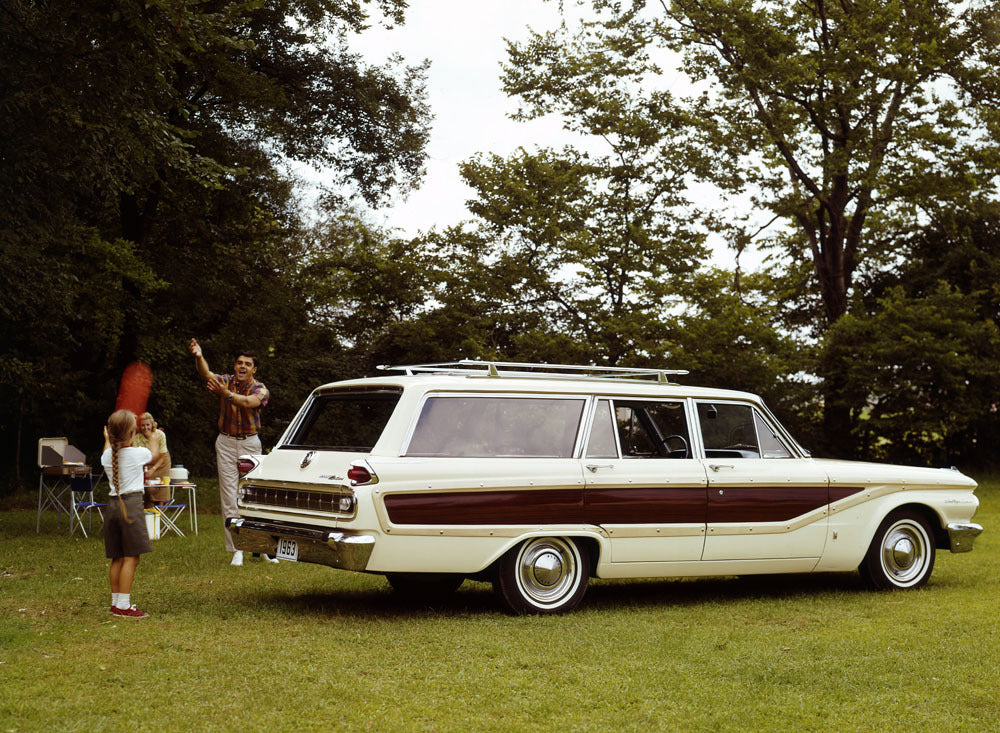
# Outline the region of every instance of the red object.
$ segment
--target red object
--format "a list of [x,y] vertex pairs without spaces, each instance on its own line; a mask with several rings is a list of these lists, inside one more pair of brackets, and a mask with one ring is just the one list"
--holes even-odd
[[347,475],[348,479],[355,485],[360,485],[368,483],[372,480],[372,476],[368,470],[363,467],[357,466],[353,466],[348,469]]
[[244,476],[255,468],[258,464],[253,458],[242,457],[237,460],[237,468],[240,476]]
[[148,613],[138,610],[134,605],[126,609],[122,609],[112,606],[111,613],[115,615],[132,618],[143,618],[148,617]]
[[128,365],[123,372],[116,402],[115,410],[126,409],[131,411],[138,417],[145,413],[153,379],[153,372],[149,365],[143,362],[137,361]]

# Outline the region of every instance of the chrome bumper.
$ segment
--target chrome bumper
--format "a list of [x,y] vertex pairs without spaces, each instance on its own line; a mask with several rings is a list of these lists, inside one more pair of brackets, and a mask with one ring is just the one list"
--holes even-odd
[[984,530],[980,525],[973,523],[951,523],[947,525],[947,529],[950,541],[950,545],[952,553],[960,553],[972,551],[975,538]]
[[375,536],[352,533],[335,530],[325,530],[297,524],[242,518],[227,518],[226,525],[232,534],[235,547],[240,550],[275,555],[279,538],[295,540],[298,547],[298,561],[322,564],[341,569],[359,571],[365,570],[375,544]]

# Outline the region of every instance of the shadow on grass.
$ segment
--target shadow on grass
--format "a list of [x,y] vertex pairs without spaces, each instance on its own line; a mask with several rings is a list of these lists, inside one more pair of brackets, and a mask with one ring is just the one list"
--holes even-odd
[[828,594],[867,593],[857,575],[850,573],[831,573],[812,575],[771,575],[682,579],[661,579],[614,581],[599,581],[588,589],[584,602],[587,607],[601,609],[625,605],[632,607],[685,607],[708,603],[738,603],[753,599],[780,600]]
[[[741,603],[752,599],[779,600],[831,594],[867,594],[857,574],[837,574],[727,577],[721,578],[627,580],[594,580],[577,610],[584,611],[648,608],[655,609],[696,606],[700,604]],[[387,585],[381,588],[347,589],[293,594],[264,591],[255,599],[260,605],[280,613],[326,617],[408,618],[429,616],[492,615],[503,613],[503,606],[493,593],[490,584],[467,580],[458,592],[429,598],[410,598],[394,592]]]

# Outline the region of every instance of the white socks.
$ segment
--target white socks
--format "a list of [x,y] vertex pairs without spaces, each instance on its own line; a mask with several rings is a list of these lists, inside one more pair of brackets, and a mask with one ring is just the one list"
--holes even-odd
[[241,566],[243,563],[243,551],[239,550],[235,550],[233,554],[231,565],[236,566]]
[[122,593],[112,593],[112,605],[117,608],[124,610],[130,608],[130,594]]

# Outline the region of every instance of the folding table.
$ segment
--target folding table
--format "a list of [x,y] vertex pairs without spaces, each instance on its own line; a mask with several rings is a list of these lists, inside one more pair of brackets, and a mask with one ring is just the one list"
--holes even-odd
[[72,480],[76,477],[91,476],[91,467],[83,463],[85,457],[79,450],[69,444],[66,437],[40,438],[38,444],[38,465],[40,470],[36,532],[40,533],[40,522],[43,511],[50,509],[55,510],[58,529],[61,514],[66,514],[70,532],[73,531],[74,496],[72,490]]

